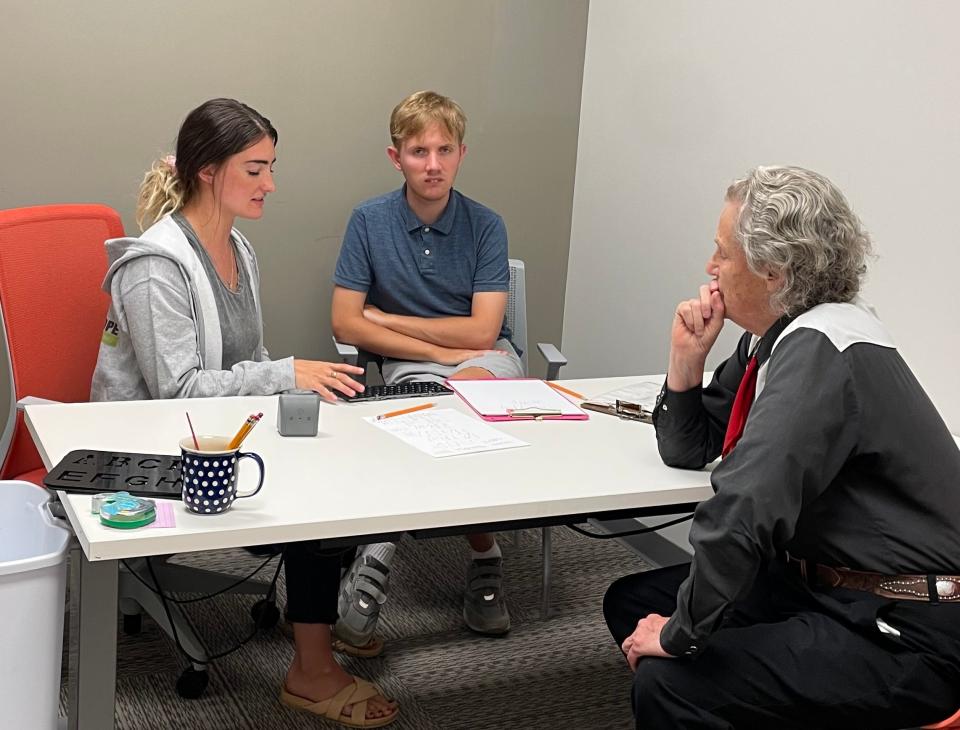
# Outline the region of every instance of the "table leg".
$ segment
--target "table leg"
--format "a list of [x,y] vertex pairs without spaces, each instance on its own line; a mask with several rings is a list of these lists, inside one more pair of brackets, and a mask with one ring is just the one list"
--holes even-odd
[[71,597],[70,634],[71,650],[69,654],[67,721],[69,730],[92,728],[103,730],[114,727],[116,674],[117,632],[118,565],[116,560],[89,562],[78,546],[71,553]]
[[542,528],[542,593],[541,616],[542,620],[547,620],[550,616],[551,611],[550,604],[550,598],[552,571],[552,540],[551,529],[548,525],[547,527]]

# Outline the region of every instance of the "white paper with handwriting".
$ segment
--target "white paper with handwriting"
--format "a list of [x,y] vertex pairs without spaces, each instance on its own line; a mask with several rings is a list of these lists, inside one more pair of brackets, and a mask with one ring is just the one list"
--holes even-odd
[[433,457],[438,458],[525,446],[530,444],[502,432],[484,422],[453,409],[432,409],[379,420],[371,416],[363,419]]

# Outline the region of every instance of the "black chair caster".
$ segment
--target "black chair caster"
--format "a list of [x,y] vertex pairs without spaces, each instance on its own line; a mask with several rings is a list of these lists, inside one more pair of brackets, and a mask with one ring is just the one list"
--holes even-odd
[[207,670],[198,670],[192,667],[188,667],[183,672],[176,682],[176,691],[179,696],[185,699],[196,699],[202,696],[209,683],[209,674]]
[[273,600],[262,599],[253,604],[250,610],[251,615],[257,628],[265,631],[273,628],[278,624],[280,617],[280,612]]
[[122,614],[122,629],[124,634],[130,636],[139,634],[142,630],[142,614],[136,613],[138,614]]

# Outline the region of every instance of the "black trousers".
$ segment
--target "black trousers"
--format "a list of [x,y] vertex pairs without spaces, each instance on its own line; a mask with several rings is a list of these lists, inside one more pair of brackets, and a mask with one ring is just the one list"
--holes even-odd
[[[803,728],[867,728],[874,729],[912,727],[941,721],[960,708],[960,606],[885,599],[867,593],[842,589],[814,591],[778,563],[763,573],[749,596],[735,604],[695,658],[641,658],[631,693],[637,728]],[[617,646],[635,630],[638,620],[653,612],[669,617],[675,611],[677,588],[689,573],[688,564],[626,576],[612,584],[604,599],[604,615]],[[879,616],[901,632],[899,639],[880,632],[875,624]]]
[[328,548],[321,539],[283,544],[287,597],[286,618],[293,623],[310,623],[335,624],[338,617],[338,593],[342,568],[355,556],[356,548]]

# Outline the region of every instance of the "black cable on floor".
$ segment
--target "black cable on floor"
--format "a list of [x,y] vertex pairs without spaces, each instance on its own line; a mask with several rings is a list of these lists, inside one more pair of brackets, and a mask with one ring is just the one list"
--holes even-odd
[[[259,623],[255,625],[254,629],[249,635],[234,646],[222,652],[210,655],[204,661],[192,656],[182,645],[170,610],[167,596],[162,590],[152,564],[152,558],[147,557],[146,561],[148,569],[156,587],[152,588],[144,581],[145,585],[156,593],[160,597],[167,620],[171,628],[171,633],[177,647],[187,660],[196,665],[201,665],[205,666],[238,650],[256,636],[260,629]],[[276,571],[266,594],[266,599],[270,599],[275,596],[276,585],[283,563],[283,555],[281,554]],[[221,591],[210,596],[218,595]]]
[[641,528],[634,530],[616,533],[596,533],[585,530],[573,524],[567,524],[566,527],[580,534],[590,538],[603,540],[630,536],[655,532],[661,529],[682,523],[692,519],[695,514],[691,513],[684,516],[664,523],[659,525]]
[[[171,595],[163,595],[167,600],[176,604],[186,604],[193,603],[209,599],[230,591],[255,576],[268,564],[272,561],[276,554],[269,557],[251,573],[244,577],[239,579],[234,583],[216,592],[189,599],[180,599],[176,598]],[[146,587],[154,593],[159,593],[155,588],[148,583],[128,564],[126,560],[122,559],[121,562],[134,577]]]

